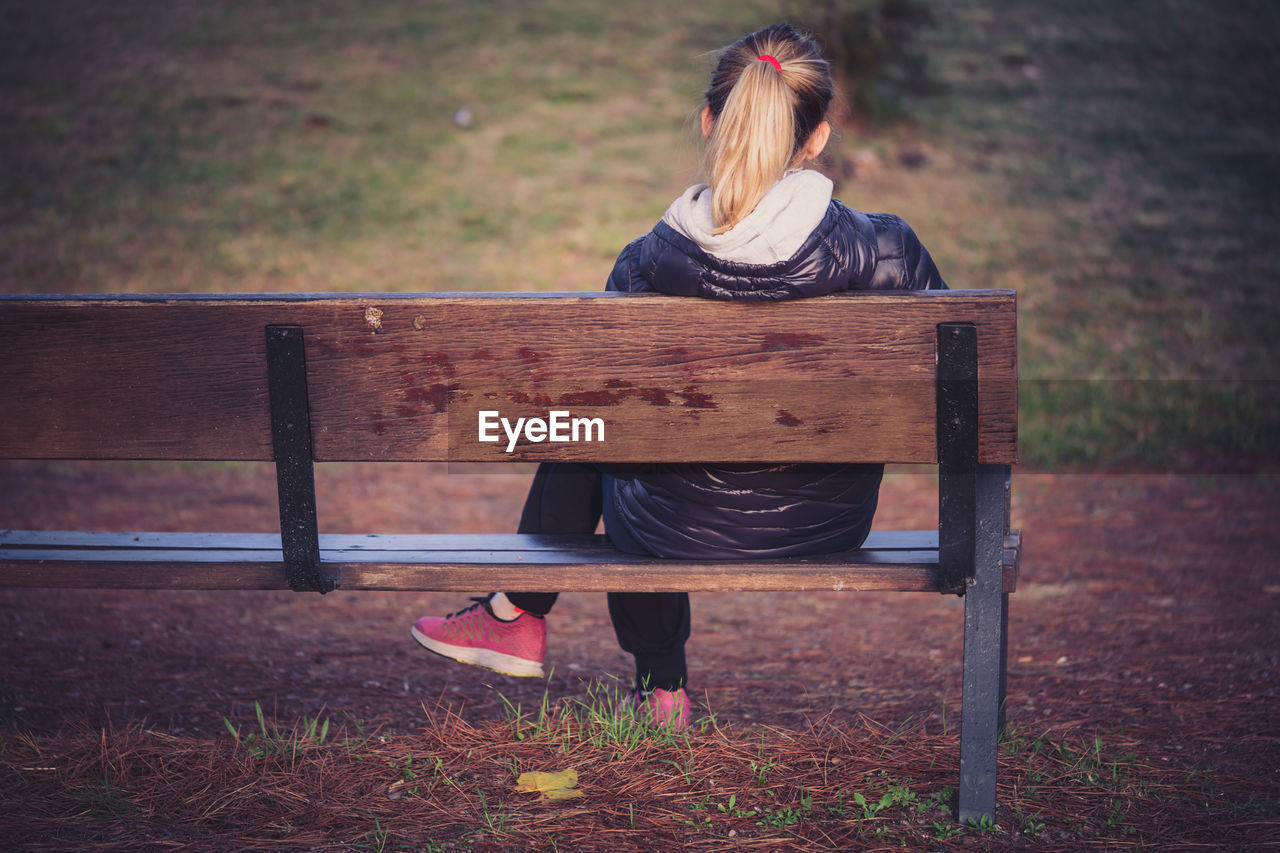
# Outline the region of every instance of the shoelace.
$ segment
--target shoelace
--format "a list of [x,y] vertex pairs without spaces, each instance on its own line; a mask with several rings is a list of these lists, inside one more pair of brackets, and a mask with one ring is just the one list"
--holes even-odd
[[456,636],[479,641],[483,639],[494,641],[492,628],[479,611],[483,606],[487,614],[487,597],[472,597],[473,604],[446,616],[444,626],[449,631]]
[[472,612],[478,608],[486,604],[488,600],[487,597],[472,597],[469,599],[475,603],[453,613],[448,614],[445,618],[450,619],[463,616]]

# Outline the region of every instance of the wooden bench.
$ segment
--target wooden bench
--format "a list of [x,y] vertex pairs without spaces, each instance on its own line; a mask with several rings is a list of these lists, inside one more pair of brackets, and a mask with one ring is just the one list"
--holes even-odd
[[[1009,528],[1009,482],[1016,451],[1016,307],[1009,290],[849,294],[780,303],[734,303],[643,294],[504,294],[0,297],[0,459],[274,460],[278,474],[281,535],[0,530],[0,586],[348,590],[899,590],[965,594],[960,819],[995,814],[997,741],[1004,703],[1008,595],[1016,580],[1021,538]],[[599,535],[319,535],[312,462],[382,460],[665,462],[880,462],[937,464],[939,473],[939,530],[875,533],[859,551],[783,561],[675,561],[623,555]],[[511,440],[500,421],[543,420]],[[512,528],[515,518],[495,518],[494,528]]]

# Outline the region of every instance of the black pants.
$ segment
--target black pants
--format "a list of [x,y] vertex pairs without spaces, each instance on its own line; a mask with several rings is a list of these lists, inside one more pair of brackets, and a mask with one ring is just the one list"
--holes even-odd
[[[609,593],[607,597],[609,614],[620,646],[635,657],[636,665],[636,687],[643,689],[675,689],[686,686],[687,670],[684,648],[690,633],[690,609],[688,593]],[[601,473],[592,465],[567,463],[544,463],[539,466],[524,506],[518,533],[594,533],[600,520],[603,502]],[[532,592],[516,593],[508,592],[507,596],[516,607],[538,615],[546,615],[552,608],[559,594]]]

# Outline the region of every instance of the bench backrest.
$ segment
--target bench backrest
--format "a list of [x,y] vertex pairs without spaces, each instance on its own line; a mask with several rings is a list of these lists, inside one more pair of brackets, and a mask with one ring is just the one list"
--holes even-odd
[[[273,440],[269,401],[268,327],[299,327],[305,344],[306,384],[316,461],[400,460],[783,461],[938,462],[935,387],[939,324],[971,324],[977,331],[979,462],[1010,465],[1016,457],[1016,308],[1011,290],[900,293],[865,292],[778,303],[734,303],[644,294],[527,294],[0,297],[0,458],[271,460]],[[551,412],[564,412],[551,427],[570,437],[577,420],[580,441],[534,441],[524,432],[512,451],[499,418],[552,420]],[[480,441],[481,411],[485,415],[493,441]]]

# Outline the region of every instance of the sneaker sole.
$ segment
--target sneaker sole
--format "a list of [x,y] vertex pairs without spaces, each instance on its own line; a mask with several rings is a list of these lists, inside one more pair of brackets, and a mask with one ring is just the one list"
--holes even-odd
[[544,677],[542,663],[486,649],[453,645],[432,638],[422,633],[414,625],[410,630],[414,639],[422,646],[433,653],[464,663],[477,666],[515,677]]

